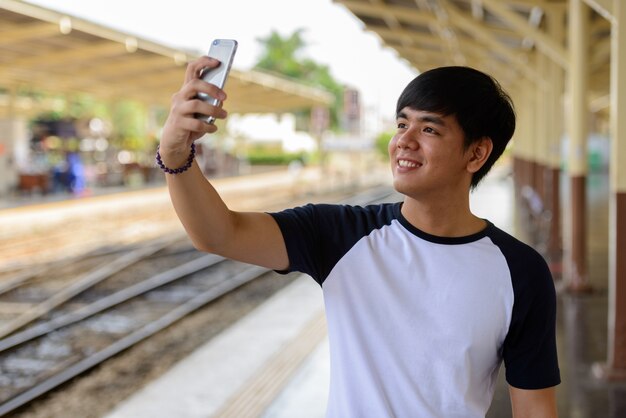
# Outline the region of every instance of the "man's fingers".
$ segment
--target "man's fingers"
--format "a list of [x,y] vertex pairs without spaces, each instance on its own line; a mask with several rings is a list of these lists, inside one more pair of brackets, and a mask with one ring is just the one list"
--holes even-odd
[[197,97],[198,93],[203,93],[222,102],[227,99],[226,93],[221,89],[213,84],[204,81],[199,79],[193,79],[184,85],[180,92],[185,100],[189,100],[193,99]]
[[220,65],[219,61],[213,58],[206,56],[202,56],[196,60],[191,62],[187,66],[185,76],[185,84],[189,82],[194,79],[199,79],[202,71],[205,68],[214,68]]
[[177,125],[185,131],[196,133],[196,134],[211,133],[215,132],[218,128],[216,126],[194,118],[185,118],[179,122]]
[[221,104],[216,106],[203,101],[199,99],[191,100],[184,100],[175,103],[172,108],[172,112],[181,117],[194,117],[195,114],[201,114],[213,117],[217,119],[224,119],[228,116],[228,112],[222,108]]

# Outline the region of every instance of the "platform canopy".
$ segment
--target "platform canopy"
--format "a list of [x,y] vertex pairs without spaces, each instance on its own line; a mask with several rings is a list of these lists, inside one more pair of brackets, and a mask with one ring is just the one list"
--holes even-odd
[[[17,0],[0,0],[0,113],[27,113],[46,106],[35,99],[37,92],[55,93],[69,96],[80,93],[87,93],[106,101],[130,99],[152,104],[168,106],[172,95],[180,87],[183,80],[185,64],[199,56],[200,52],[187,51],[166,46],[78,18]],[[286,79],[254,71],[238,71],[233,69],[227,85],[229,96],[227,109],[232,113],[261,113],[282,112],[318,106],[328,106],[334,98],[328,92]]]
[[[544,82],[536,61],[536,52],[542,53],[566,71],[569,66],[566,33],[555,34],[547,27],[549,17],[567,22],[568,0],[333,0],[343,5],[362,22],[367,30],[376,33],[385,45],[396,51],[398,55],[420,71],[443,65],[468,65],[492,74],[508,87],[524,77],[538,84]],[[590,95],[592,112],[606,110],[609,104],[609,78],[611,42],[612,0],[585,0],[592,10],[591,22],[589,30],[590,64]]]

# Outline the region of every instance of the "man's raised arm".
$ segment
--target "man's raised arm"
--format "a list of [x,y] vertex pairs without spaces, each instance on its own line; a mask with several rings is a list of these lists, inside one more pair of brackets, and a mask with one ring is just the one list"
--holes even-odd
[[[265,213],[234,212],[229,209],[214,188],[204,176],[196,163],[192,161],[190,167],[182,172],[176,173],[166,173],[167,184],[175,210],[196,248],[237,260],[279,270],[288,268],[289,263],[287,253],[281,231],[272,217]],[[202,81],[199,77],[201,70],[206,67],[216,67],[220,63],[208,57],[203,57],[187,65],[183,87],[173,96],[170,112],[164,127],[159,152],[162,164],[172,170],[185,167],[188,163],[193,142],[205,134],[215,132],[218,127],[195,118],[194,114],[199,113],[223,120],[227,115],[226,111],[196,98],[197,92],[203,92],[222,101],[226,99],[225,93],[214,85]]]

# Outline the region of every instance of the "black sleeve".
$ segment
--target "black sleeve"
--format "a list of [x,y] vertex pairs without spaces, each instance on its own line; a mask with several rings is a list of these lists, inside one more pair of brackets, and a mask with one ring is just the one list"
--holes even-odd
[[321,285],[337,262],[358,240],[367,235],[374,229],[390,222],[394,215],[393,205],[389,204],[362,207],[358,206],[323,204],[309,204],[304,206],[269,214],[276,220],[283,235],[288,254],[290,266],[287,271],[281,272],[299,271],[310,275]]
[[270,214],[276,221],[282,233],[288,254],[289,260],[289,268],[285,271],[279,271],[279,273],[285,273],[293,271],[298,271],[308,274],[321,284],[322,278],[321,267],[319,263],[324,232],[319,228],[316,205],[308,204],[308,205]]
[[505,256],[510,267],[514,292],[514,303],[510,327],[505,340],[502,353],[506,371],[506,380],[511,386],[522,389],[540,389],[554,386],[560,384],[560,374],[558,364],[556,341],[556,294],[553,280],[545,260],[532,248],[518,242],[508,250]]

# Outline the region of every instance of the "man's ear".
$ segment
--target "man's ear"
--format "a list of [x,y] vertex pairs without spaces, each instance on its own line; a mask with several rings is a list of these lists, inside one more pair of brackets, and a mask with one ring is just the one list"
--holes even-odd
[[470,145],[469,149],[467,151],[469,154],[469,159],[467,165],[467,170],[472,173],[476,172],[484,165],[491,153],[493,149],[493,143],[490,137],[485,136],[479,140]]

